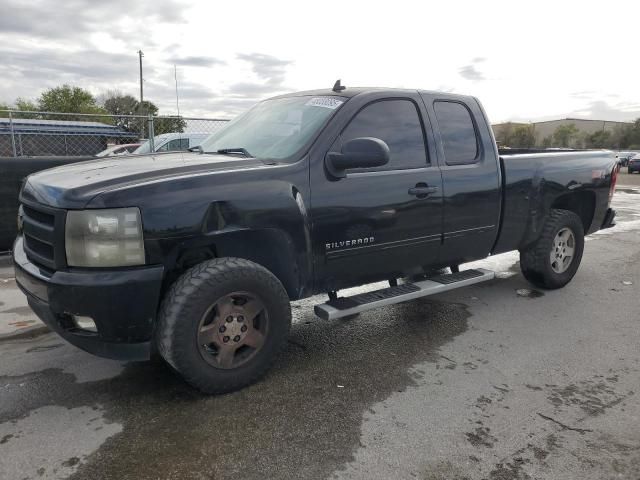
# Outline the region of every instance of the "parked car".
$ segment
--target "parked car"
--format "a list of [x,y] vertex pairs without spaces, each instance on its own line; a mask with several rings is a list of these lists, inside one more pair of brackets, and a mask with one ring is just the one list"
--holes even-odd
[[[168,133],[159,135],[154,138],[154,152],[186,151],[201,144],[210,134],[204,133]],[[151,152],[151,144],[149,140],[147,140],[134,151],[135,154],[146,154]]]
[[629,159],[636,155],[638,152],[629,151],[621,152],[623,151],[616,153],[616,157],[617,157],[620,164],[620,166],[627,166],[628,164]]
[[[199,152],[135,156],[127,159],[79,163],[29,175],[21,191],[20,231],[14,246],[15,278],[37,315],[67,341],[93,354],[118,359],[148,359],[154,349],[191,384],[207,393],[227,392],[253,383],[265,373],[286,340],[291,322],[290,301],[325,292],[330,299],[315,306],[317,316],[330,320],[492,279],[495,273],[482,269],[459,269],[460,264],[518,249],[523,276],[536,287],[558,289],[572,280],[580,264],[586,235],[612,226],[615,213],[610,207],[619,166],[612,151],[588,151],[498,155],[490,125],[479,101],[472,97],[418,90],[340,88],[295,93],[264,100],[203,142]],[[356,296],[340,296],[341,289],[387,280],[390,287]],[[454,272],[402,283],[398,280],[447,266]]]
[[113,145],[100,152],[95,155],[97,157],[106,157],[122,155],[126,155],[131,153],[137,149],[141,144],[139,143],[133,143],[129,144]]
[[636,155],[629,159],[627,166],[628,172],[630,174],[637,172],[640,172],[640,154],[636,154]]

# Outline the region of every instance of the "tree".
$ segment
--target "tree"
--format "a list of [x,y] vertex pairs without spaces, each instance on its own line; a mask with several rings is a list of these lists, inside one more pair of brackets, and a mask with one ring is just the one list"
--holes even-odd
[[552,146],[553,140],[552,136],[545,136],[542,142],[542,147],[545,148],[549,148]]
[[159,135],[165,133],[176,133],[174,132],[182,133],[186,127],[187,123],[183,118],[175,116],[169,116],[160,118],[156,117],[154,121],[154,134]]
[[143,124],[140,119],[131,118],[127,116],[138,114],[139,102],[132,95],[124,95],[118,92],[113,91],[108,93],[103,97],[102,106],[110,115],[115,115],[114,124],[124,130],[131,132],[141,132]]
[[510,140],[510,146],[518,148],[529,148],[534,146],[536,141],[535,132],[535,127],[532,125],[519,125],[514,128],[513,133]]
[[511,146],[511,139],[513,132],[513,122],[508,122],[501,125],[497,132],[495,132],[496,139],[497,143],[501,146]]
[[135,115],[138,107],[139,103],[132,95],[124,95],[117,92],[110,92],[103,102],[102,105],[104,109],[113,115]]
[[573,123],[566,125],[561,125],[557,127],[553,134],[553,138],[555,146],[560,147],[566,148],[570,146],[571,141],[575,138],[578,132],[578,128]]
[[585,146],[588,148],[610,148],[614,147],[612,139],[612,132],[604,130],[600,130],[591,134],[587,134],[585,138]]
[[35,102],[31,101],[33,100],[26,99],[22,97],[18,97],[15,102],[15,103],[17,110],[28,111],[38,111],[38,107]]
[[154,135],[158,135],[166,133],[182,133],[186,127],[186,121],[180,117],[173,116],[158,118],[156,116],[158,112],[158,107],[150,101],[145,101],[138,104],[138,107],[136,111],[138,115],[143,115],[147,116],[150,114],[154,116]]
[[634,121],[634,123],[628,127],[626,134],[626,140],[627,142],[625,148],[635,149],[640,147],[640,117]]
[[39,110],[44,111],[67,113],[87,113],[102,114],[107,112],[96,104],[96,100],[90,92],[79,87],[73,87],[66,84],[59,87],[51,88],[42,93],[38,100],[38,104]]
[[[37,111],[38,109],[34,102],[18,97],[12,106],[8,103],[0,102],[0,110],[13,110],[11,115],[13,119],[22,118],[39,118],[38,114],[28,113],[18,113],[14,110],[27,111]],[[3,114],[4,116],[8,114]]]
[[[116,91],[111,91],[102,97],[102,104],[105,110],[111,114],[116,116],[115,120],[115,124],[127,131],[139,133],[144,136],[148,136],[147,127],[147,116],[154,115],[154,134],[159,135],[164,133],[177,132],[183,132],[187,122],[177,117],[169,117],[157,118],[158,108],[155,104],[149,101],[140,102],[131,95],[125,95]],[[141,116],[146,118],[133,118],[122,115],[128,115]]]

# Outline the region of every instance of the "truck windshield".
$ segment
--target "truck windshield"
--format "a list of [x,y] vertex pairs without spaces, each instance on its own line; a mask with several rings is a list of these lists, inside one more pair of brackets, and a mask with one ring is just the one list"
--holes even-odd
[[222,129],[215,133],[200,145],[205,153],[212,153],[242,149],[257,158],[282,159],[290,157],[304,146],[325,124],[333,113],[346,101],[346,97],[332,96],[304,96],[300,97],[287,97],[263,101],[232,121]]
[[147,140],[138,147],[133,153],[138,154],[142,154],[149,153],[150,151],[150,142],[151,141]]

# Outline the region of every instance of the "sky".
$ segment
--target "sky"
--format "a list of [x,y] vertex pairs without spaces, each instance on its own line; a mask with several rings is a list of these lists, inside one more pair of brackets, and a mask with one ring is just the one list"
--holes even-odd
[[176,114],[174,64],[177,70],[180,112],[187,116],[231,118],[264,98],[292,91],[331,87],[339,77],[345,85],[428,89],[472,95],[480,98],[492,122],[531,121],[570,117],[625,121],[640,117],[640,65],[637,44],[640,2],[575,0],[499,1],[346,1],[319,2],[308,0],[287,1],[111,0],[0,0],[0,102],[12,103],[17,97],[35,99],[44,90],[65,83],[85,88],[98,96],[111,89],[139,97],[138,49],[144,50],[144,96],[158,105],[162,114]]

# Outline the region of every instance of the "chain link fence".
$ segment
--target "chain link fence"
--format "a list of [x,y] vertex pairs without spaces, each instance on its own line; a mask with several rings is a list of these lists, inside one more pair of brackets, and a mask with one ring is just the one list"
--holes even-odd
[[139,148],[139,153],[147,153],[151,151],[173,151],[184,150],[198,145],[208,136],[226,124],[227,119],[213,119],[172,116],[146,116],[124,115],[84,114],[5,110],[0,110],[0,157],[74,156],[95,155],[108,149],[111,155],[130,154]]

